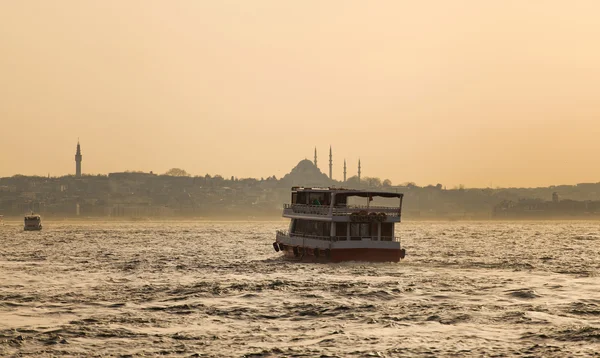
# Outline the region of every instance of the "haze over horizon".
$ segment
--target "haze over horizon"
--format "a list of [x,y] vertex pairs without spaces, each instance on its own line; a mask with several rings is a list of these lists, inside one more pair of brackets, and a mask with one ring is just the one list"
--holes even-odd
[[319,167],[327,174],[329,144],[334,148],[334,179],[341,179],[344,157],[348,164],[348,176],[355,175],[359,156],[362,163],[362,175],[391,179],[394,184],[411,181],[421,185],[441,183],[449,187],[461,184],[471,187],[528,187],[600,181],[600,168],[596,154],[600,152],[600,45],[600,3],[593,1],[468,1],[378,2],[340,1],[291,3],[276,1],[235,2],[149,1],[25,1],[0,3],[0,129],[0,176],[74,174],[77,137],[81,139],[84,173],[104,173],[129,170],[164,172],[175,166],[194,174],[251,177],[283,176],[303,158],[312,159],[315,144],[319,151]]

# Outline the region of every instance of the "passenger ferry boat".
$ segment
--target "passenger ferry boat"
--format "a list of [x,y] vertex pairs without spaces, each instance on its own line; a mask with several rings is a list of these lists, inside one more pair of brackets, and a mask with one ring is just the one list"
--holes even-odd
[[24,230],[27,231],[31,231],[42,230],[41,217],[40,215],[34,214],[29,215],[24,216]]
[[[292,187],[291,204],[284,204],[283,217],[292,219],[287,231],[277,231],[273,247],[276,252],[282,251],[286,257],[308,261],[328,261],[333,262],[350,261],[397,262],[405,257],[405,250],[401,246],[400,238],[395,236],[394,225],[401,221],[401,214],[403,194],[397,193],[329,188],[314,188]],[[370,202],[375,198],[384,198],[388,201],[398,199],[398,206],[371,206]]]

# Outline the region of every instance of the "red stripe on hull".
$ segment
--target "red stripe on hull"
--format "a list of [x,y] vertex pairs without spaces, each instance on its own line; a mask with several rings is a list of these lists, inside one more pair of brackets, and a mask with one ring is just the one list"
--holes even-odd
[[369,248],[341,249],[333,249],[328,252],[319,249],[319,256],[315,257],[313,249],[306,248],[304,253],[302,252],[302,248],[298,248],[296,252],[294,252],[294,248],[288,245],[282,252],[284,253],[285,257],[301,261],[312,262],[333,262],[356,261],[379,262],[399,262],[404,256],[404,249],[391,249]]
[[326,256],[324,252],[320,251],[319,257],[315,257],[313,251],[307,248],[305,253],[298,252],[296,256],[293,250],[293,247],[287,247],[283,252],[285,257],[291,259],[306,262],[331,262],[331,260]]
[[389,249],[367,248],[362,248],[358,249],[337,249],[331,250],[331,262],[354,261],[384,262],[399,262],[403,255],[401,249]]

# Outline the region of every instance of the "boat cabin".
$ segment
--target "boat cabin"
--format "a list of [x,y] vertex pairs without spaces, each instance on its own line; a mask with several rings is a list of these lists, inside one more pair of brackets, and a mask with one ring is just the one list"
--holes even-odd
[[319,239],[330,239],[334,241],[355,240],[363,240],[367,239],[381,241],[394,241],[394,222],[383,223],[379,222],[364,223],[344,222],[328,222],[305,219],[291,219],[289,230],[290,235],[304,237]]
[[[284,217],[290,218],[289,235],[295,236],[336,241],[351,240],[362,240],[395,241],[394,232],[394,224],[401,221],[401,210],[403,194],[397,193],[325,188],[306,188],[292,187],[291,204],[284,206]],[[388,206],[372,205],[376,200]],[[395,201],[397,205],[390,204],[390,199]]]
[[369,206],[370,202],[377,198],[385,199],[396,198],[400,200],[399,204],[396,208],[396,211],[400,209],[402,205],[403,194],[399,193],[372,191],[353,190],[347,189],[317,188],[308,188],[292,187],[291,202],[292,205],[315,205],[340,207],[344,207],[350,204],[348,200],[362,198],[365,206]]
[[27,230],[41,230],[42,226],[41,223],[41,216],[39,215],[32,214],[30,215],[26,215],[24,218],[24,229]]

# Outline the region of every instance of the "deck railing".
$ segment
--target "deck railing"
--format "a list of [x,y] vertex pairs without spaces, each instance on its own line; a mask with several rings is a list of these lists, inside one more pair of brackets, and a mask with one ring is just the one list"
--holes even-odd
[[329,206],[315,205],[288,204],[284,204],[284,212],[289,212],[302,214],[323,215],[329,215]]
[[[388,216],[397,217],[401,215],[401,207],[372,206],[350,205],[345,206],[337,206],[333,207],[332,214],[334,216],[347,216],[356,213],[384,213]],[[326,205],[287,204],[284,204],[284,213],[310,214],[315,215],[321,215],[325,216],[329,215],[330,207]]]
[[[325,236],[313,235],[301,233],[293,233],[293,237],[299,237],[319,240],[336,242],[337,241],[360,241],[364,240],[377,241],[399,241],[399,238],[392,236],[381,236],[380,240],[377,239],[377,236],[369,237],[352,237],[348,238],[347,236]],[[290,237],[290,232],[282,230],[277,230],[276,233],[279,236]]]

